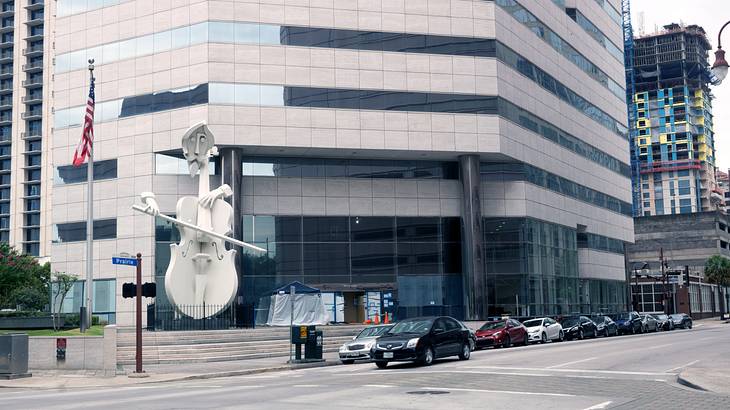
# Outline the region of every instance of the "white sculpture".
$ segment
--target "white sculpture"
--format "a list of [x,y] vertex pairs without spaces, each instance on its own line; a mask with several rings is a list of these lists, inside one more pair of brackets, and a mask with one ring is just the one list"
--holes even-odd
[[182,138],[182,147],[184,156],[187,161],[191,178],[199,174],[198,197],[184,197],[179,199],[176,206],[177,218],[172,218],[161,214],[153,192],[143,192],[140,196],[144,206],[134,205],[132,209],[165,219],[178,225],[181,236],[179,244],[171,244],[171,256],[165,278],[165,289],[168,299],[181,314],[197,319],[213,316],[223,310],[234,300],[238,287],[238,277],[235,264],[235,250],[227,250],[224,245],[224,241],[260,251],[265,250],[226,236],[231,232],[234,218],[232,207],[223,200],[233,194],[231,187],[225,184],[210,191],[209,158],[217,154],[212,133],[203,122],[190,128]]

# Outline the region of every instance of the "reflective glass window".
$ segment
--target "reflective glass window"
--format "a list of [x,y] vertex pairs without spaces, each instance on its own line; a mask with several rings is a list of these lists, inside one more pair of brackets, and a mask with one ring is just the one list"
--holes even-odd
[[154,52],[157,53],[167,51],[172,48],[172,31],[164,31],[159,33],[155,33],[153,39],[154,48]]
[[394,241],[394,218],[390,217],[350,217],[351,241],[356,242]]
[[173,49],[185,47],[190,45],[190,26],[181,27],[176,29],[171,30],[171,48]]
[[260,25],[256,24],[248,23],[236,23],[234,27],[234,35],[235,43],[240,44],[259,44],[259,29]]
[[235,38],[234,31],[235,24],[231,22],[209,22],[209,42],[233,43]]

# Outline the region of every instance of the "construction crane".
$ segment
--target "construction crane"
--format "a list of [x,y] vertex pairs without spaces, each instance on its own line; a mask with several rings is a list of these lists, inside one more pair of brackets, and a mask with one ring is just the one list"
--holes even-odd
[[634,40],[630,4],[630,0],[622,0],[622,16],[626,86],[626,99],[628,111],[628,123],[630,150],[631,176],[632,188],[632,213],[634,217],[641,216],[642,202],[640,186],[641,182],[640,172],[639,155],[636,138],[636,123],[637,115],[636,104],[634,103],[635,87],[634,54]]

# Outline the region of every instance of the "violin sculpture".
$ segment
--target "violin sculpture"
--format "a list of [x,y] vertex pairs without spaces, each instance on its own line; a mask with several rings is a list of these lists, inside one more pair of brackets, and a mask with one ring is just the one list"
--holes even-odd
[[226,236],[232,231],[233,209],[224,199],[232,195],[232,189],[226,184],[210,191],[209,159],[217,154],[213,135],[205,124],[201,123],[194,126],[187,131],[182,139],[183,154],[187,162],[191,177],[199,176],[198,197],[187,196],[179,199],[176,206],[177,218],[161,215],[154,194],[150,192],[141,193],[141,198],[144,206],[134,205],[133,209],[159,217],[177,224],[182,238],[178,244],[171,244],[171,255],[165,278],[165,290],[169,300],[181,314],[197,319],[213,316],[223,310],[234,300],[238,287],[238,276],[235,264],[236,250],[226,248],[224,242],[228,242],[260,251],[264,250]]

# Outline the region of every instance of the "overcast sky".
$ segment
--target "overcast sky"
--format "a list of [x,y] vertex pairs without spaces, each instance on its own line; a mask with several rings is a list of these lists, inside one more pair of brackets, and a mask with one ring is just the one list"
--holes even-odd
[[[682,23],[686,25],[695,24],[702,26],[707,33],[713,49],[710,53],[710,66],[714,61],[714,51],[717,46],[717,34],[722,25],[730,19],[730,0],[631,0],[634,33],[638,34],[640,30],[639,16],[643,11],[644,29],[645,34],[653,33],[655,29],[672,22]],[[715,97],[713,104],[716,158],[716,164],[720,170],[727,171],[730,166],[730,112],[730,75],[723,84],[712,88],[712,93]],[[723,33],[722,41],[726,50],[730,50],[730,25]]]

